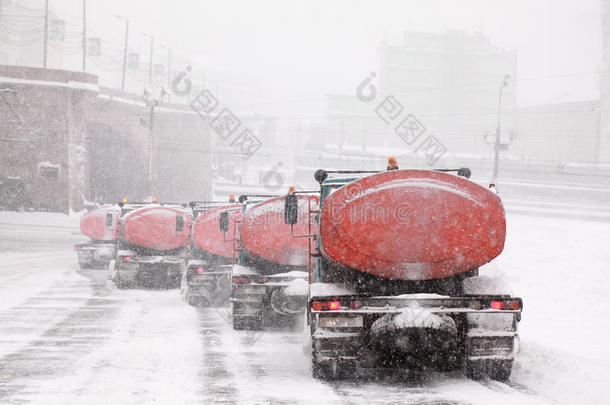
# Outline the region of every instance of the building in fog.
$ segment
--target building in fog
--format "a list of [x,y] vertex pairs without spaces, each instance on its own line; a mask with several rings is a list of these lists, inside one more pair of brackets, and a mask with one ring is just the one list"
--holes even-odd
[[598,162],[598,154],[601,145],[600,118],[600,104],[598,100],[572,102],[548,104],[519,108],[514,112],[515,119],[516,137],[509,148],[510,155],[525,160],[530,160],[556,162],[580,162],[593,163]]
[[[378,89],[378,96],[374,102],[365,103],[353,95],[332,95],[328,97],[328,124],[330,137],[337,145],[356,144],[366,147],[383,146],[390,148],[408,147],[416,150],[417,143],[407,144],[394,132],[397,122],[386,123],[376,112],[377,105],[386,97],[393,96],[403,111],[403,115],[413,114],[425,129],[426,136],[433,133],[444,145],[448,152],[457,153],[486,154],[490,152],[489,146],[484,143],[483,136],[494,133],[497,121],[498,99],[501,85],[506,75],[516,76],[516,52],[498,48],[492,44],[490,38],[480,33],[473,34],[456,31],[442,33],[405,32],[402,44],[382,44],[379,49],[379,69],[375,78]],[[503,126],[508,131],[513,126],[511,112],[515,106],[515,90],[512,83],[503,90]]]

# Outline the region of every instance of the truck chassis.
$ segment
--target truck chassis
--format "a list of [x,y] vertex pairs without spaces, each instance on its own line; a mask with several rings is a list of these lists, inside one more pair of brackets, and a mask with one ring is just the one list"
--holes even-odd
[[91,243],[78,244],[74,246],[77,256],[80,269],[105,268],[115,255],[115,244],[111,242],[93,242]]
[[182,275],[181,286],[182,294],[189,305],[196,306],[202,306],[225,307],[230,304],[231,273],[232,265],[222,265],[210,266],[206,260],[189,260],[188,264],[185,269]]
[[254,330],[260,330],[267,326],[272,327],[278,326],[283,327],[299,328],[303,324],[307,299],[306,294],[287,294],[287,288],[301,283],[306,286],[307,282],[307,273],[301,272],[291,272],[272,275],[262,275],[254,270],[244,271],[244,266],[235,266],[232,277],[231,303],[232,309],[233,327],[236,331],[245,329]]
[[110,278],[116,285],[118,289],[134,288],[141,286],[149,288],[178,288],[185,265],[185,258],[179,255],[165,256],[151,256],[139,255],[135,252],[131,251],[119,250],[116,259],[109,264]]

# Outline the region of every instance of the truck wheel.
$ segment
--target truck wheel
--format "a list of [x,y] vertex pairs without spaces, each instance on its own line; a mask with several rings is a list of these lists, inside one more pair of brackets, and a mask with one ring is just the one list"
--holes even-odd
[[90,269],[94,267],[93,261],[89,259],[83,259],[79,258],[78,261],[80,269]]
[[247,329],[246,326],[246,324],[243,319],[239,319],[233,318],[233,329],[236,330],[243,330]]
[[126,289],[132,287],[131,282],[128,281],[122,278],[121,277],[119,272],[117,272],[116,277],[116,285],[118,289]]
[[251,330],[262,330],[263,327],[262,316],[254,318],[253,318],[251,322]]
[[465,373],[468,378],[476,381],[480,380],[484,377],[485,373],[485,361],[467,361],[466,366]]
[[316,379],[327,380],[334,379],[332,367],[332,364],[327,362],[323,363],[320,363],[312,359],[311,370],[312,368],[312,377]]
[[509,379],[512,369],[513,360],[483,360],[481,361],[468,361],[466,367],[466,374],[468,378],[475,380],[481,380],[486,376],[496,381],[505,382]]
[[487,373],[490,378],[497,381],[504,382],[508,381],[511,374],[513,362],[512,360],[497,360],[495,361],[491,361],[488,368]]
[[199,299],[196,298],[190,295],[188,295],[186,299],[187,303],[192,306],[196,306],[195,307],[199,306]]
[[211,302],[207,297],[201,296],[198,300],[198,306],[203,307],[210,307],[212,303]]

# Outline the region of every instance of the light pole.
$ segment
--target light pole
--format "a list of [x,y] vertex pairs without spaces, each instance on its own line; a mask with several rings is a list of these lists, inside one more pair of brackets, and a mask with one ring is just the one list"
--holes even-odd
[[87,28],[86,21],[86,0],[83,0],[83,22],[82,31],[83,29],[82,36],[82,72],[86,71],[86,62],[87,42],[87,35],[86,30],[87,32],[86,26]]
[[498,115],[497,120],[496,135],[494,147],[494,164],[491,182],[490,185],[495,187],[496,181],[498,175],[499,163],[500,142],[501,126],[501,105],[502,101],[503,89],[508,86],[509,83],[510,75],[505,75],[500,87],[499,91],[498,106]]
[[167,100],[169,103],[170,99],[170,91],[172,84],[172,50],[170,46],[159,44],[160,47],[167,49],[167,58],[168,56],[167,63]]
[[49,6],[49,0],[45,0],[45,7],[44,24],[44,28],[43,61],[43,67],[47,69],[48,47],[48,28]]
[[125,89],[126,70],[127,64],[128,47],[129,25],[129,19],[126,18],[118,15],[115,16],[120,19],[125,21],[125,32],[124,47],[123,62],[122,73],[121,90],[124,91]]
[[148,82],[149,86],[152,85],[152,78],[153,58],[154,43],[154,39],[153,35],[144,33],[142,35],[150,38],[150,49],[149,70],[149,77]]

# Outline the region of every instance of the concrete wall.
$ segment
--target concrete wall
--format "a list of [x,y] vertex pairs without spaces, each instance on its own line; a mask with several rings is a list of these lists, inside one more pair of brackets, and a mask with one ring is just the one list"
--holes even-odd
[[[33,208],[67,212],[70,206],[77,210],[83,207],[82,196],[88,194],[88,167],[86,157],[86,121],[85,106],[90,104],[97,94],[96,77],[85,73],[56,70],[10,66],[0,66],[0,86],[2,90],[0,102],[0,175],[5,176],[19,177],[25,180],[27,192]],[[57,176],[45,177],[45,166],[47,171],[59,167]]]
[[[26,205],[39,209],[65,212],[82,209],[85,201],[118,201],[125,197],[131,200],[140,200],[152,194],[160,201],[185,202],[211,194],[211,143],[208,123],[186,105],[172,105],[162,102],[155,108],[152,156],[152,169],[153,188],[148,183],[149,129],[150,109],[140,96],[97,87],[97,76],[79,72],[0,65],[0,177],[19,177],[24,180],[29,201]],[[44,176],[57,170],[57,176]]]
[[543,105],[515,110],[515,128],[518,134],[509,149],[511,155],[524,159],[535,159],[559,162],[582,162],[597,163],[601,136],[599,129],[599,121],[600,117],[599,100]]

